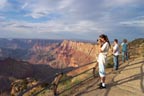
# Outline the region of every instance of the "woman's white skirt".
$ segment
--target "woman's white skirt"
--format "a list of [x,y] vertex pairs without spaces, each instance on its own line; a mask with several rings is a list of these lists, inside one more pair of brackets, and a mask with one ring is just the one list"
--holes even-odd
[[104,77],[106,73],[105,72],[106,58],[107,56],[104,54],[100,53],[98,56],[97,60],[99,69],[99,73],[100,77]]

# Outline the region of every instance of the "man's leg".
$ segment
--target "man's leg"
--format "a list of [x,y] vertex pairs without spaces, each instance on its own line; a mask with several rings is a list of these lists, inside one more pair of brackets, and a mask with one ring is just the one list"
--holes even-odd
[[125,52],[122,52],[122,61],[124,64],[125,60]]
[[126,60],[128,60],[128,52],[124,53],[126,54],[126,58],[125,56]]
[[117,61],[116,60],[116,56],[113,56],[114,68],[115,71],[117,67],[117,63],[116,65]]
[[115,70],[118,70],[119,66],[119,58],[118,60],[119,56],[116,56],[116,66],[117,64],[116,68],[118,69]]

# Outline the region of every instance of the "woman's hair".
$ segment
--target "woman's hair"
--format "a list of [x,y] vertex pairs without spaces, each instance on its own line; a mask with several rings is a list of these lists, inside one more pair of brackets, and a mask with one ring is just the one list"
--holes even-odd
[[108,35],[102,34],[98,37],[103,38],[107,43],[108,41],[109,46],[111,46],[111,45],[107,36]]

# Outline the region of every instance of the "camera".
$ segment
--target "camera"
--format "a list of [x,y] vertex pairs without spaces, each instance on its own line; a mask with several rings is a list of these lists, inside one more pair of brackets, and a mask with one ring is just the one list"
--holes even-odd
[[97,39],[97,45],[98,45],[102,46],[102,42],[101,39]]
[[97,43],[98,45],[102,42],[101,41],[100,39],[97,39]]

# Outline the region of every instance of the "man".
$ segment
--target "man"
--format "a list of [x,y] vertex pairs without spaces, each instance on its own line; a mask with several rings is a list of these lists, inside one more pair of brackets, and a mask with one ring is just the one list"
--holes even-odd
[[116,39],[114,39],[114,44],[112,54],[113,52],[113,58],[114,66],[114,70],[118,70],[119,64],[118,58],[119,56],[119,49],[118,40]]
[[128,48],[127,39],[124,39],[121,45],[122,47],[122,59],[123,63],[126,61],[124,60],[128,60]]

